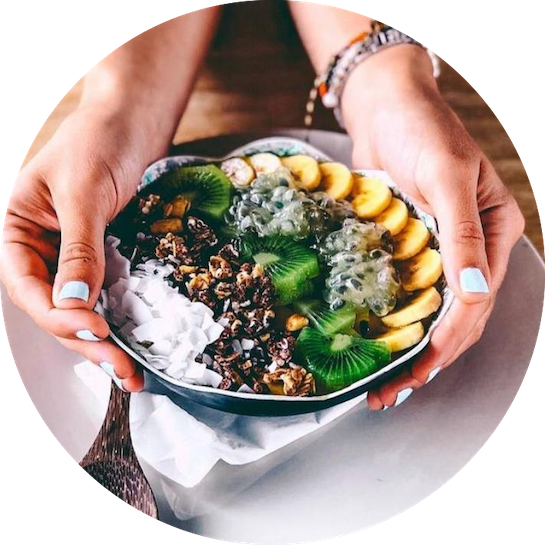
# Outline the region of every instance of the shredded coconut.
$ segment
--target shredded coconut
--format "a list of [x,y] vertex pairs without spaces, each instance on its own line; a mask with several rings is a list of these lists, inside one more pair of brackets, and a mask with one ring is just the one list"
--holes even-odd
[[108,236],[106,242],[106,281],[97,310],[102,311],[119,329],[119,333],[128,344],[152,365],[172,377],[193,383],[217,387],[222,379],[221,375],[210,369],[202,362],[210,359],[202,355],[206,347],[220,337],[225,325],[214,320],[212,310],[202,303],[191,301],[166,282],[165,278],[173,272],[175,266],[152,259],[140,264],[131,273],[130,262],[117,249],[120,243],[119,238]]

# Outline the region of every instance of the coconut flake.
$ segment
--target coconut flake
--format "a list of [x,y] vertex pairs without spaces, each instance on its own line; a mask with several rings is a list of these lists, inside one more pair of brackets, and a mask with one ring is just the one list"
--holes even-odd
[[217,387],[222,379],[221,375],[206,367],[214,362],[211,357],[203,353],[208,345],[218,339],[228,322],[224,319],[222,324],[215,321],[213,311],[201,302],[193,302],[168,283],[166,278],[173,273],[174,265],[154,259],[141,263],[130,274],[130,262],[120,254],[117,248],[120,243],[118,238],[110,237],[107,241],[107,259],[112,262],[110,282],[102,297],[103,303],[110,311],[110,318],[119,328],[119,334],[143,357],[154,367],[163,371],[174,378]]
[[241,385],[237,391],[237,392],[242,393],[255,393],[248,385],[244,384],[242,385]]
[[255,347],[255,343],[253,340],[244,338],[244,339],[241,340],[242,349],[245,351],[248,351]]

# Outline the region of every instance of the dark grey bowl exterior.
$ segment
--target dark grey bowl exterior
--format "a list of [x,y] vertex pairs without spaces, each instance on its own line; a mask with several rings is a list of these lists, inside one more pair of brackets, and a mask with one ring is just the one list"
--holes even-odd
[[187,408],[188,402],[206,406],[224,412],[249,416],[267,417],[290,416],[311,413],[332,407],[359,396],[378,385],[399,372],[399,368],[395,368],[375,380],[343,393],[339,396],[324,399],[316,398],[308,398],[303,402],[285,397],[274,399],[266,399],[267,396],[255,395],[251,398],[243,397],[230,397],[219,395],[217,391],[211,388],[206,391],[198,391],[180,387],[149,371],[145,371],[145,391],[154,394],[166,395],[179,405]]

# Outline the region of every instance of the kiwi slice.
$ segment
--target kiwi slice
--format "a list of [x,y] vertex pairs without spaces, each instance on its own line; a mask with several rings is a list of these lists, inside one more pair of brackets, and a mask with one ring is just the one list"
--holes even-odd
[[301,359],[301,363],[312,373],[316,381],[318,389],[323,392],[331,392],[340,390],[374,373],[389,363],[391,354],[387,344],[377,341],[364,339],[358,336],[339,333],[332,336],[326,335],[319,330],[311,327],[305,327],[301,332],[297,340],[297,353]]
[[191,202],[191,211],[199,212],[211,219],[222,220],[231,203],[232,185],[228,177],[216,166],[211,164],[200,166],[180,167],[166,172],[144,190],[143,194],[158,193],[166,200],[172,199],[179,194]]
[[306,299],[295,302],[294,306],[297,312],[305,316],[309,319],[311,325],[319,330],[326,335],[332,335],[353,328],[356,318],[356,312],[354,307],[346,302],[339,310],[332,310],[326,302],[315,299]]
[[242,239],[241,249],[244,259],[252,259],[257,263],[261,264],[271,278],[277,294],[280,304],[288,304],[299,298],[307,296],[313,291],[313,286],[310,280],[318,276],[320,271],[316,253],[286,237],[280,236],[272,236],[259,238],[253,234]]

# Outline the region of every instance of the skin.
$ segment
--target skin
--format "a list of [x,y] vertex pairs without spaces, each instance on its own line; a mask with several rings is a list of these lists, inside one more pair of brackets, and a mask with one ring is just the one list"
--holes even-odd
[[[373,168],[386,170],[419,207],[437,217],[440,233],[440,246],[446,278],[456,297],[455,302],[432,336],[430,344],[422,357],[396,377],[368,395],[369,408],[378,410],[395,405],[398,393],[407,388],[418,389],[426,383],[431,372],[448,366],[480,339],[492,310],[496,296],[504,277],[512,248],[524,231],[524,220],[516,202],[499,178],[490,162],[476,144],[441,95],[434,79],[431,62],[425,50],[416,45],[399,45],[383,51],[361,63],[350,75],[342,97],[342,110],[347,130],[354,142],[353,163],[355,168]],[[311,4],[292,2],[291,9],[312,61],[318,72],[326,67],[330,57],[352,37],[371,27],[369,19],[350,12]],[[488,294],[465,293],[460,287],[460,272],[469,266],[482,270],[490,289]],[[319,32],[327,22],[328,33]]]
[[[52,334],[66,347],[80,353],[94,363],[110,361],[127,391],[140,391],[143,386],[143,376],[129,356],[107,339],[109,327],[102,317],[93,311],[104,279],[104,234],[106,225],[121,211],[135,193],[142,171],[152,162],[165,155],[190,94],[198,67],[207,49],[216,26],[219,10],[214,8],[196,12],[160,25],[128,42],[97,65],[86,77],[82,100],[75,112],[67,118],[49,142],[21,172],[9,202],[4,229],[0,273],[11,299],[34,319],[37,324]],[[85,281],[91,290],[88,303],[78,299],[58,300],[59,291],[67,281]],[[90,330],[100,341],[81,341],[75,335],[80,330]]]
[[[86,76],[82,102],[43,149],[20,173],[7,209],[0,274],[12,300],[65,346],[94,362],[110,361],[128,391],[139,391],[143,385],[142,375],[128,355],[107,340],[109,325],[93,311],[104,277],[104,233],[107,223],[121,211],[135,192],[142,171],[152,162],[165,155],[190,94],[198,68],[206,52],[217,23],[219,8],[209,8],[175,19],[142,34],[113,52]],[[457,296],[454,305],[433,336],[424,356],[393,380],[368,395],[369,408],[378,409],[394,405],[401,389],[422,387],[433,369],[446,367],[480,338],[504,275],[512,247],[524,229],[521,212],[492,167],[438,91],[426,52],[416,46],[395,46],[361,63],[350,76],[342,100],[343,115],[354,144],[354,167],[385,168],[419,206],[438,217],[441,234],[440,242],[447,280]],[[331,57],[353,37],[370,26],[369,19],[350,12],[324,6],[297,2],[289,3],[301,37],[318,72],[323,70]],[[468,266],[481,268],[490,286],[490,294],[465,294],[459,287],[459,271]],[[90,287],[90,301],[57,298],[64,283],[75,280],[85,281]],[[100,341],[81,341],[75,336],[78,330],[90,330]]]

